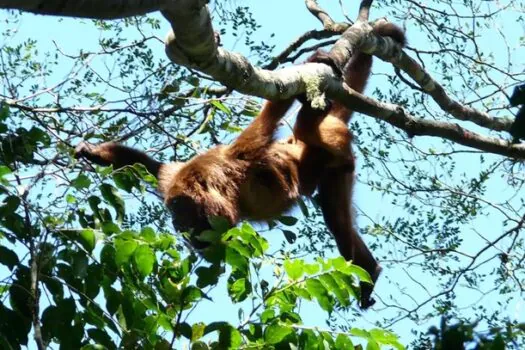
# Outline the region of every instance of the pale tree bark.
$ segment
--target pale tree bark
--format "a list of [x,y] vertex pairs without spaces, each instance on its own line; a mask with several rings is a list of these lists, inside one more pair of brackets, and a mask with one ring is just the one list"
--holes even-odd
[[[166,39],[166,53],[173,62],[203,72],[228,87],[244,93],[270,99],[286,98],[307,92],[307,90],[325,92],[328,98],[339,100],[354,110],[385,121],[405,131],[411,136],[434,136],[444,138],[469,147],[514,158],[525,159],[525,146],[495,137],[488,137],[471,131],[454,123],[431,121],[411,115],[400,106],[381,103],[353,91],[337,79],[331,68],[326,65],[312,63],[285,68],[277,71],[271,71],[254,67],[244,56],[222,49],[217,45],[206,0],[151,1],[149,8],[143,1],[124,0],[118,1],[114,0],[107,3],[116,3],[122,6],[121,18],[129,14],[131,8],[137,9],[152,8],[154,3],[173,27]],[[331,53],[339,66],[343,66],[356,50],[361,50],[391,63],[409,75],[424,91],[432,97],[443,110],[458,119],[472,122],[494,131],[508,131],[512,123],[510,119],[493,117],[486,113],[462,105],[448,96],[442,86],[420,65],[403,51],[392,39],[375,36],[372,32],[372,26],[368,22],[369,10],[373,0],[362,0],[358,20],[348,28],[332,48]],[[76,10],[62,11],[81,17],[107,18],[104,13],[112,6],[97,0],[80,2],[91,6],[70,6]],[[0,0],[0,6],[42,13],[51,13],[34,7],[30,8],[29,3],[44,3],[26,0],[18,1]],[[312,8],[317,7],[317,2],[309,2]],[[52,4],[57,0],[44,2]],[[99,10],[100,16],[93,16]],[[325,23],[328,18],[323,15]]]
[[9,9],[16,9],[37,14],[49,15],[66,16],[99,19],[113,19],[141,15],[160,10],[168,0],[0,0],[0,8]]

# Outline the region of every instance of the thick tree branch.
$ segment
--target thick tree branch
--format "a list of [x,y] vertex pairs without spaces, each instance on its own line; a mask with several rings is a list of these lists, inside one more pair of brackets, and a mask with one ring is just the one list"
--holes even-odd
[[[215,79],[241,92],[259,96],[269,99],[285,98],[305,92],[309,84],[313,82],[317,83],[321,92],[326,90],[327,96],[342,102],[352,109],[385,121],[404,130],[411,136],[421,135],[436,136],[451,140],[460,144],[493,153],[515,158],[525,158],[525,145],[511,144],[507,141],[474,133],[456,124],[428,120],[412,116],[399,106],[378,102],[353,91],[334,78],[331,69],[321,64],[307,64],[300,66],[287,67],[277,72],[271,72],[253,67],[244,57],[219,48],[214,52],[215,45],[194,45],[186,40],[183,44],[175,40],[175,36],[180,37],[177,30],[190,27],[182,23],[187,21],[201,24],[209,20],[209,15],[204,7],[192,14],[200,17],[193,17],[188,13],[175,19],[183,22],[174,27],[175,33],[167,38],[167,53],[173,61],[198,69],[210,75]],[[347,30],[331,51],[338,64],[342,66],[349,60],[356,48],[375,55],[394,64],[405,71],[433,97],[442,104],[446,103],[448,98],[442,88],[414,61],[410,59],[392,39],[377,37],[371,33],[372,28],[367,22],[371,1],[362,1],[358,21]],[[449,103],[443,108],[459,119],[470,120],[484,126],[496,126],[494,130],[507,130],[501,125],[501,120],[465,107],[459,110],[455,104]],[[185,45],[190,46],[199,54],[195,57],[184,54],[190,51]],[[207,35],[212,39],[211,23]],[[201,26],[200,36],[206,36],[202,29],[207,26]],[[209,58],[204,61],[201,57]]]
[[[206,0],[178,0],[166,3],[161,13],[169,20],[173,30],[166,39],[166,53],[172,61],[190,68],[196,69],[209,75],[216,80],[241,92],[270,99],[287,98],[303,93],[310,87],[317,87],[321,91],[326,91],[327,97],[339,100],[354,110],[378,118],[406,131],[410,136],[424,135],[441,137],[477,149],[510,157],[525,159],[525,146],[518,144],[511,144],[507,141],[474,133],[453,123],[432,121],[412,116],[398,106],[379,102],[352,91],[335,78],[332,69],[326,65],[312,63],[285,68],[276,72],[255,68],[242,56],[217,47],[209,13],[206,4]],[[363,0],[361,4],[358,21],[347,30],[331,51],[342,66],[346,63],[356,49],[375,55],[393,64],[403,70],[429,94],[435,99],[442,109],[459,119],[472,121],[479,125],[498,131],[510,129],[511,120],[494,118],[487,114],[464,106],[448,97],[443,88],[416,62],[403,52],[392,39],[374,36],[371,32],[372,27],[366,22],[369,15],[370,0]],[[4,4],[7,0],[0,0],[0,4]],[[21,2],[27,4],[28,0]]]
[[167,0],[0,0],[0,8],[9,9],[16,9],[33,13],[47,15],[67,16],[98,19],[113,19],[141,15],[160,10]]

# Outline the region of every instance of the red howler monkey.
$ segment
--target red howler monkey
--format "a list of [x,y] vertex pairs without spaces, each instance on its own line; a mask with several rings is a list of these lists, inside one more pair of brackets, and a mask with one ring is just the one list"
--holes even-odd
[[[117,168],[136,163],[143,163],[149,171],[158,178],[159,190],[172,214],[175,228],[182,231],[192,230],[197,234],[209,227],[207,216],[223,216],[233,225],[242,219],[253,220],[266,220],[276,218],[292,206],[301,195],[310,196],[317,188],[324,218],[335,239],[341,255],[367,271],[375,282],[380,274],[381,268],[355,229],[351,201],[354,176],[354,158],[351,148],[352,137],[347,125],[352,112],[334,100],[326,111],[315,111],[306,102],[299,112],[294,132],[295,137],[284,141],[274,141],[273,136],[279,122],[295,100],[291,99],[280,101],[267,101],[259,114],[231,145],[220,145],[184,163],[161,163],[139,151],[111,142],[95,145],[82,143],[75,149],[75,156],[84,158],[101,165],[112,165]],[[356,53],[342,73],[346,83],[355,90],[362,92],[370,73],[372,57],[362,53]],[[376,34],[391,37],[404,45],[404,32],[390,22],[373,28]],[[362,283],[360,307],[367,308],[375,302],[370,296],[374,286]],[[308,60],[312,62],[326,60],[327,56],[319,58],[319,53]],[[203,243],[193,235],[192,242],[196,247],[202,247]]]

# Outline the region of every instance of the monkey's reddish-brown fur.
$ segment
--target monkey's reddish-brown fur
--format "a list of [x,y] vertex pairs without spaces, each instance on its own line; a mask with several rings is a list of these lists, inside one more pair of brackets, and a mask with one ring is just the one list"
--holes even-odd
[[[381,268],[355,229],[351,201],[354,176],[354,158],[351,148],[352,137],[347,125],[352,113],[345,107],[333,100],[328,112],[318,112],[305,105],[300,110],[294,130],[294,137],[283,141],[274,141],[273,137],[279,121],[293,103],[292,99],[281,101],[268,101],[258,116],[241,134],[233,144],[218,146],[184,163],[161,163],[136,150],[114,143],[104,143],[96,146],[85,143],[80,144],[76,150],[76,157],[84,157],[99,164],[120,167],[138,162],[144,164],[159,180],[159,189],[166,205],[173,212],[173,222],[176,229],[200,231],[208,227],[207,216],[223,216],[233,225],[242,219],[255,220],[267,220],[277,217],[290,208],[301,195],[309,196],[317,189],[319,193],[320,203],[327,226],[334,236],[342,256],[367,270],[375,283]],[[343,72],[346,83],[355,90],[362,92],[369,76],[372,59],[368,54],[356,53]],[[391,37],[404,45],[404,33],[391,23],[374,28],[377,34]],[[365,308],[374,303],[370,296],[373,286],[362,284],[361,306]],[[316,61],[315,54],[309,61]]]

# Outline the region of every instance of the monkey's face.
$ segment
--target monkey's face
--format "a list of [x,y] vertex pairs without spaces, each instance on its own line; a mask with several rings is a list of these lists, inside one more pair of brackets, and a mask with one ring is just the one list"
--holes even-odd
[[196,203],[195,199],[183,194],[175,196],[169,200],[167,204],[172,214],[172,221],[175,229],[179,231],[192,233],[192,235],[197,234],[207,229],[211,229],[203,206]]
[[171,210],[173,224],[175,229],[182,232],[189,232],[195,247],[194,238],[203,231],[212,228],[207,218],[214,217],[223,217],[233,224],[238,221],[237,194],[237,188],[239,180],[235,180],[235,174],[230,163],[222,154],[222,148],[217,147],[184,163],[172,163],[163,168],[159,187],[164,197],[166,206]]

